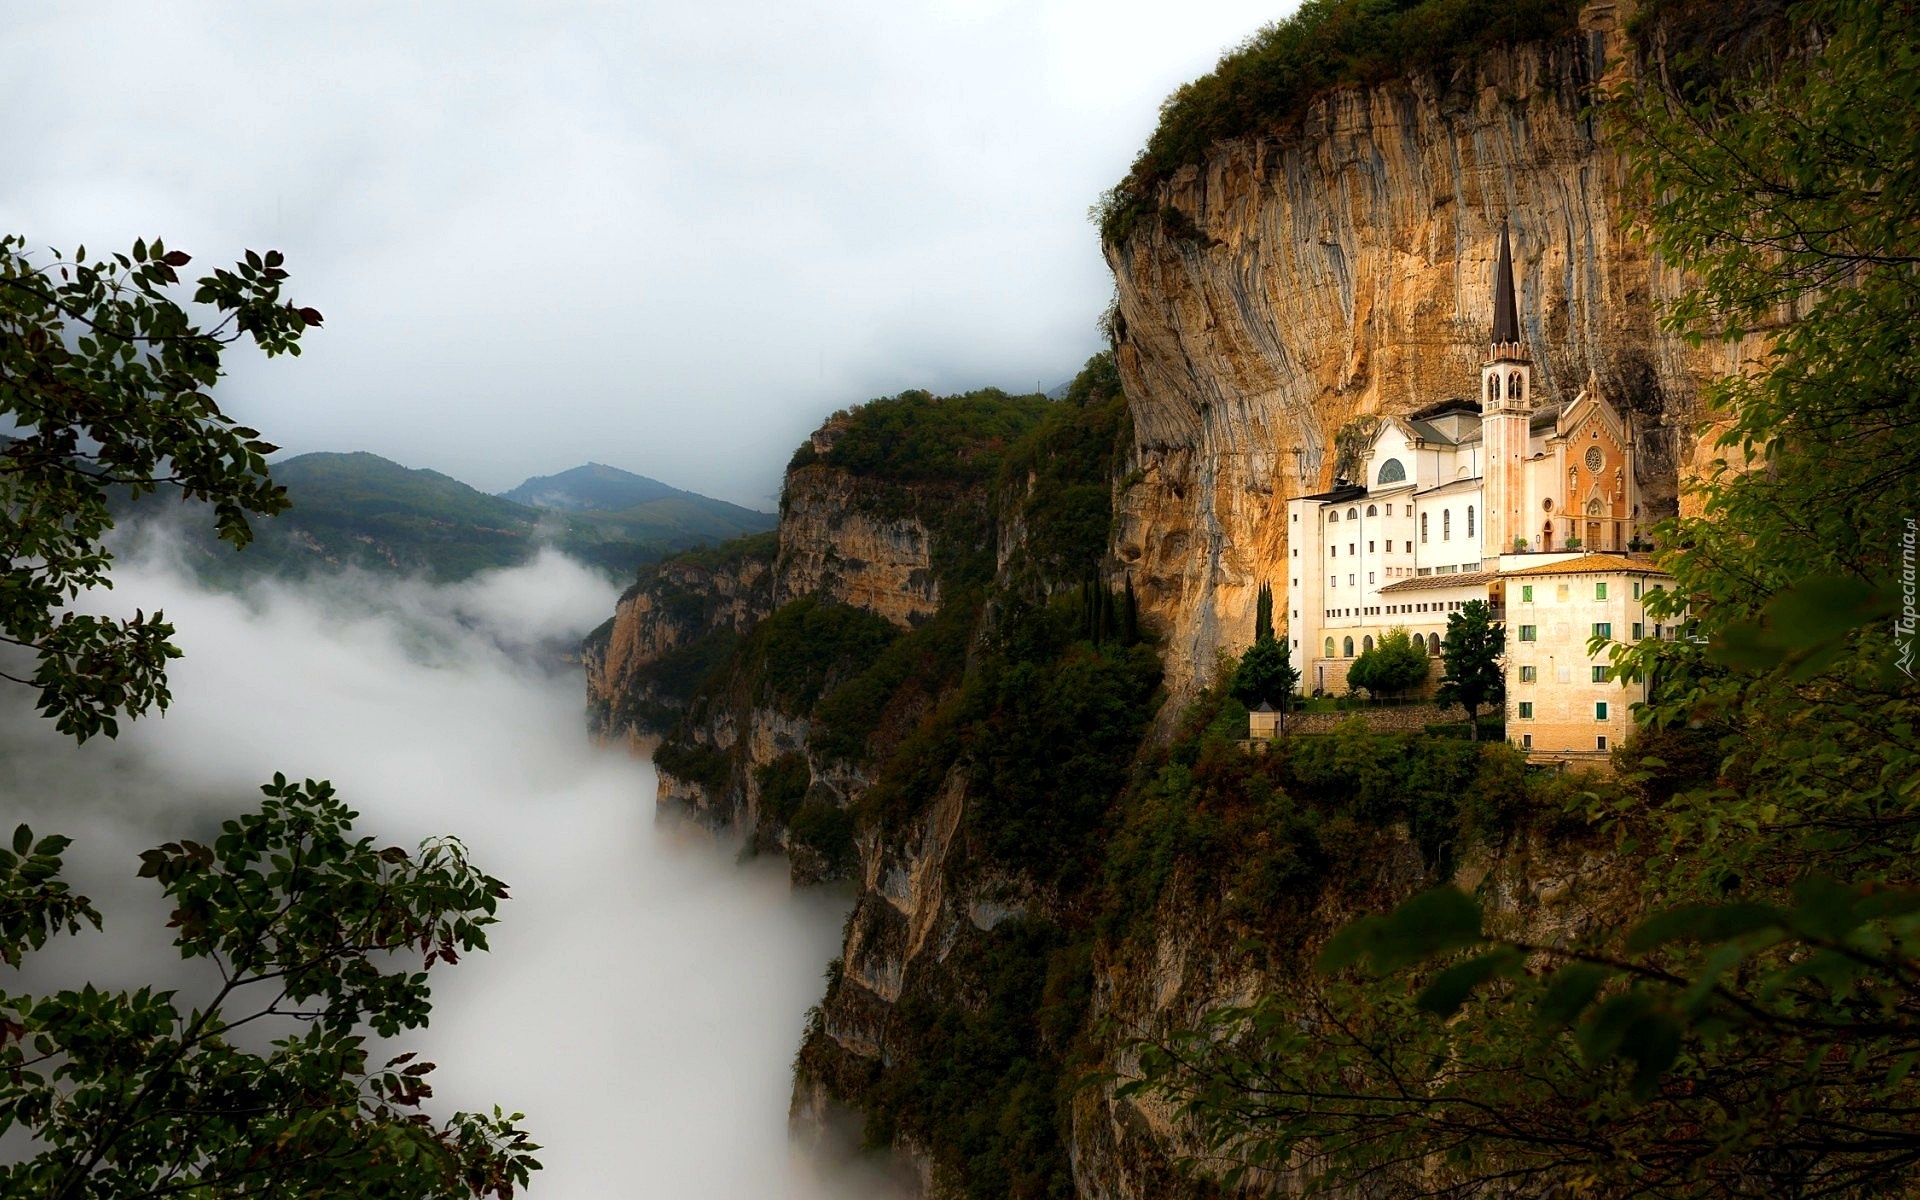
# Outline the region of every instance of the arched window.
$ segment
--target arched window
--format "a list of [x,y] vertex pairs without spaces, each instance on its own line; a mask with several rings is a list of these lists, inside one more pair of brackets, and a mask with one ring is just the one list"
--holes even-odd
[[1354,643],[1352,637],[1348,636],[1343,639],[1343,657],[1351,658],[1354,657]]
[[1441,651],[1440,639],[1437,633],[1430,633],[1427,638],[1430,655],[1439,655]]
[[1508,373],[1507,382],[1507,398],[1512,399],[1519,399],[1521,395],[1521,377],[1519,372]]
[[1371,652],[1374,648],[1374,641],[1370,634],[1363,638],[1363,652]]
[[1325,639],[1325,657],[1332,658],[1335,652],[1335,642],[1333,637],[1329,636]]
[[1420,516],[1420,539],[1422,543],[1428,542],[1428,514],[1422,513]]
[[1499,384],[1499,380],[1497,375],[1490,375],[1487,380],[1486,393],[1486,399],[1491,402],[1498,400]]
[[1330,523],[1338,522],[1340,518],[1337,510],[1333,510],[1328,512],[1327,521]]
[[1369,505],[1366,510],[1366,516],[1370,517],[1374,517],[1378,516],[1378,507],[1375,505]]
[[1475,535],[1475,511],[1474,506],[1469,505],[1466,510],[1466,535],[1470,538]]
[[1417,635],[1411,638],[1412,646],[1424,657],[1428,652],[1426,643],[1424,639]]
[[1345,517],[1350,521],[1358,519],[1358,512],[1357,508],[1349,508]]
[[1443,540],[1450,540],[1451,511],[1446,509],[1443,513]]
[[1405,481],[1406,475],[1404,466],[1398,458],[1389,458],[1381,465],[1376,481],[1380,485]]

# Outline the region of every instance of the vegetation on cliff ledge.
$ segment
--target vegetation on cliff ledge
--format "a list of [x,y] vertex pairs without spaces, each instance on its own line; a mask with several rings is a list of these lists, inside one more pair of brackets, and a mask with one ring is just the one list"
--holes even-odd
[[[1470,60],[1491,47],[1563,37],[1575,30],[1581,0],[1306,0],[1292,16],[1269,25],[1221,57],[1214,71],[1180,87],[1161,107],[1159,123],[1126,177],[1095,206],[1103,238],[1109,245],[1124,241],[1141,218],[1155,215],[1157,188],[1183,166],[1200,163],[1218,142],[1284,132],[1303,119],[1314,102],[1338,87],[1371,84],[1417,72],[1441,71]],[[1190,238],[1199,234],[1189,223],[1176,231]]]
[[819,463],[856,475],[883,479],[893,483],[978,482],[992,477],[1004,449],[1033,427],[1050,405],[1044,395],[1010,395],[994,387],[940,398],[922,390],[910,390],[835,414],[825,425],[827,448],[820,452],[811,440],[797,449],[789,464],[789,470]]

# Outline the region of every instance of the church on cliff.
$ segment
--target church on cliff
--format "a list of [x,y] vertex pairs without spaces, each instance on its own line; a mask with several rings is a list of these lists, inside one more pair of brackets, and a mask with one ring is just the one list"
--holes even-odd
[[1352,468],[1330,491],[1292,499],[1287,506],[1289,646],[1307,692],[1343,693],[1352,661],[1392,628],[1404,627],[1437,661],[1449,614],[1471,600],[1487,601],[1506,628],[1508,739],[1539,755],[1603,755],[1631,730],[1630,705],[1645,696],[1644,684],[1613,681],[1605,653],[1588,653],[1591,638],[1636,639],[1647,629],[1639,601],[1667,579],[1639,552],[1645,541],[1632,426],[1593,381],[1569,402],[1542,398],[1535,393],[1531,358],[1519,324],[1509,238],[1504,225],[1499,239],[1490,352],[1480,371],[1477,400],[1446,399],[1405,416],[1383,417]]

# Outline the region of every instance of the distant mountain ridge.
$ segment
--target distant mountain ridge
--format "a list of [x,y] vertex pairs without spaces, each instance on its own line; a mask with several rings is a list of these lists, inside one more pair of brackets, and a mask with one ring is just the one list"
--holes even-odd
[[412,468],[363,451],[308,453],[271,464],[273,479],[287,488],[292,508],[275,519],[254,521],[257,543],[238,556],[215,543],[210,533],[195,533],[190,542],[203,569],[219,576],[345,566],[422,573],[441,580],[464,578],[480,570],[523,562],[545,544],[620,575],[668,553],[774,528],[775,516],[700,495],[602,464],[591,464],[552,476],[532,478],[504,495],[490,495],[436,470]]
[[532,477],[513,489],[499,494],[502,498],[531,507],[564,511],[618,511],[661,499],[676,497],[707,499],[650,478],[603,464],[591,462],[554,475]]

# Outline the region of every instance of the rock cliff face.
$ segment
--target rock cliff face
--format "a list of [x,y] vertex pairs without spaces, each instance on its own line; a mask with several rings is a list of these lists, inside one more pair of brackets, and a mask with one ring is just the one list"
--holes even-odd
[[662,732],[689,698],[699,663],[689,663],[686,670],[673,672],[674,660],[703,640],[718,634],[737,635],[766,616],[772,608],[775,541],[764,535],[731,544],[724,550],[685,555],[643,568],[636,583],[621,596],[613,618],[586,638],[582,650],[587,685],[590,730],[598,739],[633,738]]
[[[1154,934],[1098,964],[1090,1026],[1131,1031],[1134,1037],[1152,1037],[1191,1027],[1222,1006],[1247,1004],[1263,993],[1291,990],[1298,980],[1247,953],[1235,922],[1218,895],[1185,876],[1164,892],[1151,925]],[[1633,865],[1594,849],[1526,840],[1495,855],[1483,849],[1459,867],[1453,882],[1482,896],[1490,927],[1504,936],[1545,944],[1563,944],[1599,924],[1621,921],[1635,911]],[[1111,1084],[1084,1090],[1073,1098],[1071,1146],[1077,1195],[1105,1200],[1146,1200],[1218,1194],[1195,1188],[1191,1178],[1173,1168],[1172,1157],[1202,1152],[1163,1100],[1116,1097]],[[1338,905],[1323,899],[1309,919],[1329,933],[1359,911],[1389,907],[1393,900],[1432,882],[1404,826],[1390,831],[1374,852],[1370,875]],[[1123,1036],[1103,1042],[1101,1068],[1125,1077],[1138,1070],[1138,1058]],[[1254,1177],[1245,1195],[1296,1195],[1305,1192],[1305,1178]]]
[[1730,368],[1738,351],[1691,348],[1658,329],[1656,312],[1682,285],[1636,234],[1625,160],[1586,111],[1593,89],[1632,69],[1633,52],[1623,28],[1631,1],[1593,0],[1582,13],[1580,40],[1496,50],[1448,76],[1418,76],[1324,96],[1300,127],[1281,136],[1219,145],[1201,166],[1184,168],[1154,198],[1191,221],[1144,220],[1106,252],[1117,282],[1116,358],[1133,404],[1137,460],[1120,516],[1114,552],[1141,589],[1142,604],[1170,633],[1169,673],[1183,688],[1209,668],[1216,647],[1250,625],[1258,584],[1272,581],[1284,615],[1285,500],[1331,485],[1338,430],[1362,414],[1401,413],[1450,397],[1472,396],[1491,333],[1493,262],[1502,219],[1511,223],[1521,314],[1543,398],[1569,399],[1592,379],[1632,417],[1641,450],[1641,487],[1659,516],[1673,511],[1679,472],[1692,454],[1699,381]]
[[817,465],[800,467],[788,473],[782,501],[776,604],[811,595],[864,609],[904,627],[919,623],[939,608],[939,588],[932,569],[932,535],[918,514],[887,503],[877,489],[842,470]]

